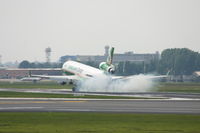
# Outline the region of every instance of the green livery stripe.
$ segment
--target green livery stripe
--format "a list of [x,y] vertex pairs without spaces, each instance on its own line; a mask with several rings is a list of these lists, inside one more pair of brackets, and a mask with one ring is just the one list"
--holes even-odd
[[109,55],[107,59],[107,64],[111,65],[112,63],[114,52],[114,47],[112,47],[110,51]]
[[111,60],[113,57],[114,51],[114,47],[112,47],[110,52]]

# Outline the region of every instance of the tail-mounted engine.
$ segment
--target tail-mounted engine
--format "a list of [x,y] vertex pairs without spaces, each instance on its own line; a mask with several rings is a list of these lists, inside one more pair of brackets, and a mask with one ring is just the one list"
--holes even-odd
[[105,71],[105,72],[113,74],[115,72],[115,68],[114,65],[110,64],[112,65],[107,64],[106,62],[102,62],[101,64],[100,62],[99,69],[104,71]]
[[99,68],[101,70],[102,70],[107,73],[113,74],[115,72],[115,68],[113,64],[112,66],[113,59],[114,49],[114,47],[112,47],[109,52],[107,59],[107,61],[105,62],[100,63]]

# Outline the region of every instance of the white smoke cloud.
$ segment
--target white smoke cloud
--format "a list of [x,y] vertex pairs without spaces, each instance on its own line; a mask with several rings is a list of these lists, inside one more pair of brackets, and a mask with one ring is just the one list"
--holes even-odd
[[153,79],[152,81],[150,77],[153,77],[150,75],[137,75],[133,76],[129,79],[122,79],[112,80],[110,76],[105,75],[101,75],[94,78],[89,79],[82,81],[81,82],[77,88],[80,91],[100,92],[144,92],[149,91],[153,88],[154,84]]

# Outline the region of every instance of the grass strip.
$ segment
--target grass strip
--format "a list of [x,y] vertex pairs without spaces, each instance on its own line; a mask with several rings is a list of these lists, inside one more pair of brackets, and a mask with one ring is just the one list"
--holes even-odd
[[154,87],[158,89],[155,89],[159,92],[179,92],[194,93],[200,93],[200,83],[160,83]]
[[22,113],[24,112],[17,113],[13,112],[7,113],[2,112],[4,113],[0,113],[0,133],[200,133],[200,125],[199,127],[200,119],[200,115],[194,115],[158,114],[137,114],[115,113],[60,113],[52,112],[36,113],[30,112]]
[[[49,81],[41,81],[36,83],[28,82],[12,82],[14,83],[6,82],[2,82],[1,80],[0,84],[0,88],[12,88],[29,89],[37,88],[46,89],[70,89],[74,86],[72,85],[59,85],[58,83]],[[192,82],[184,83],[180,82],[182,83],[159,83],[153,87],[152,91],[165,92],[179,92],[196,93],[200,93],[200,83],[194,83]]]
[[36,83],[30,82],[0,82],[0,88],[13,88],[28,89],[38,88],[47,89],[70,89],[74,86],[70,85],[61,85],[55,82],[47,81],[41,81]]

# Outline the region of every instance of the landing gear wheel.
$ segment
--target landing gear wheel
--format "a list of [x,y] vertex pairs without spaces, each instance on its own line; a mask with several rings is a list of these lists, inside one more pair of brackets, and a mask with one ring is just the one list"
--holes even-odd
[[75,87],[73,87],[72,90],[72,92],[77,92],[77,88]]

